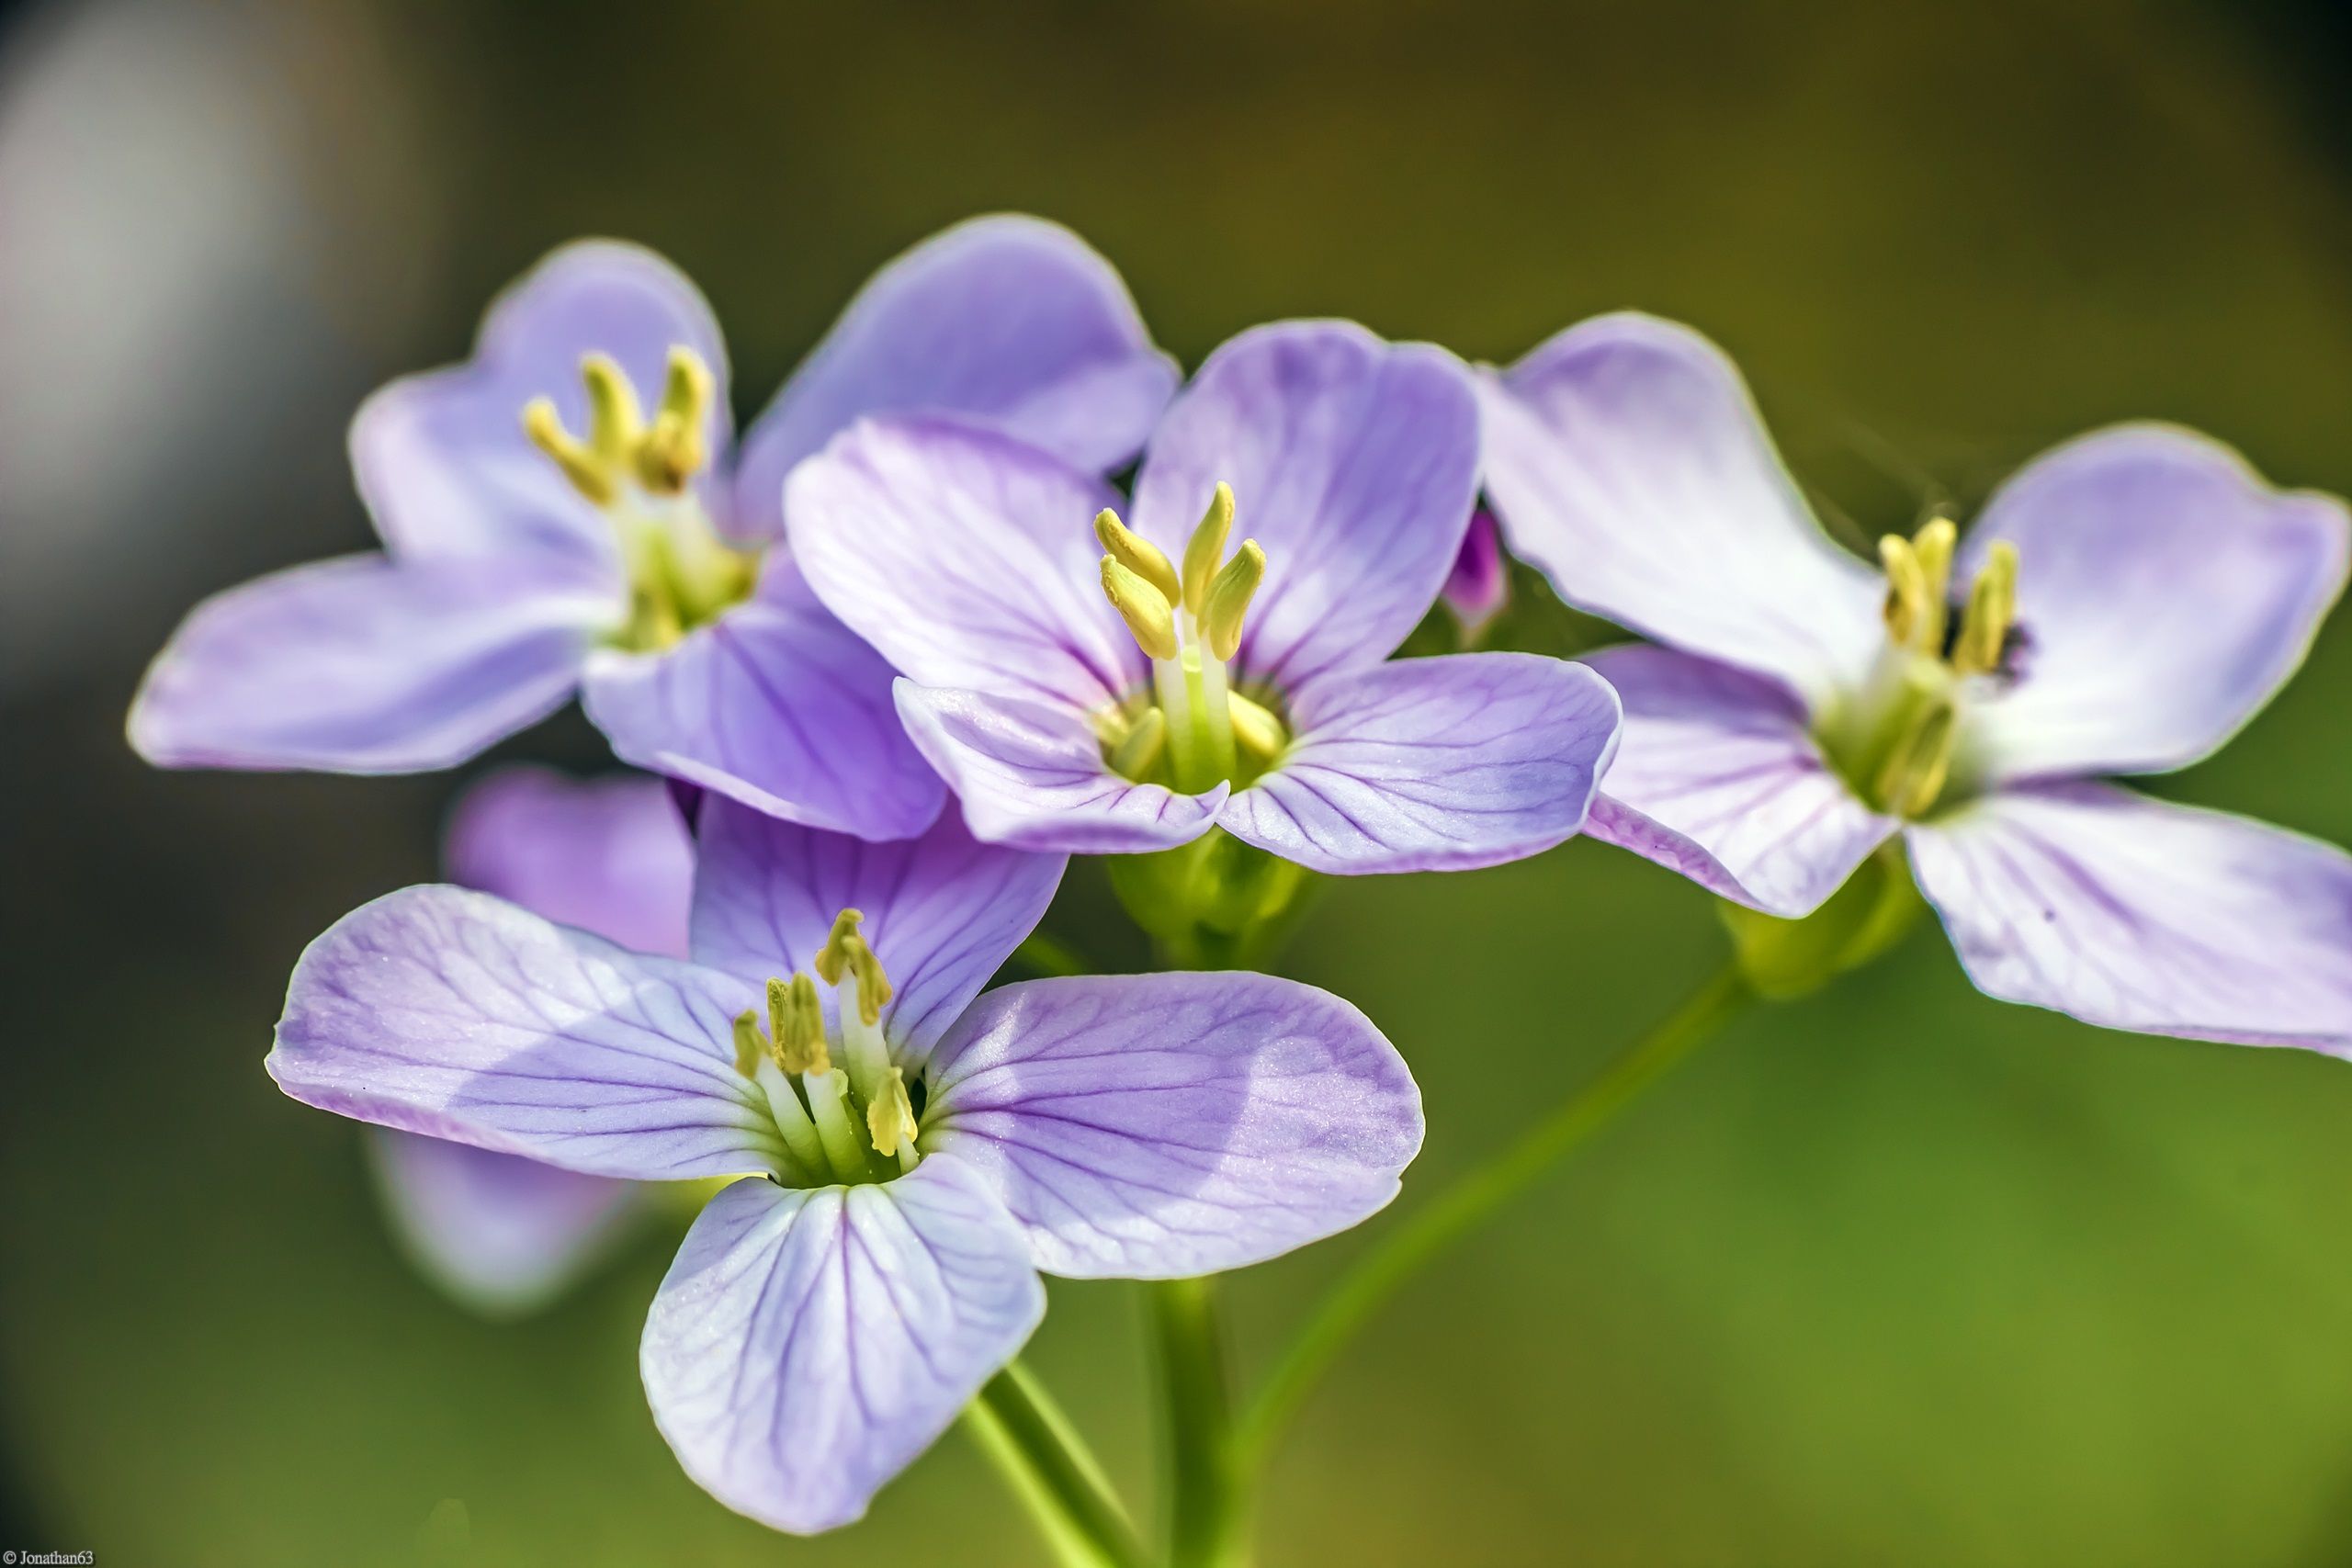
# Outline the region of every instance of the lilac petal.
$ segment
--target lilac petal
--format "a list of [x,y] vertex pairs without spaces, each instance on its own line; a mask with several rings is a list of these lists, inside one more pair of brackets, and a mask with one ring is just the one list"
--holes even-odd
[[2075,781],[2018,788],[1986,796],[1906,835],[1919,886],[1940,914],[1972,980],[1993,997],[2054,1009],[2104,1027],[2256,1044],[2291,1044],[2352,1056],[2352,857],[2328,844],[2234,816],[2160,802],[2107,784]]
[[1620,710],[1606,682],[1580,665],[1536,655],[1495,652],[1403,660],[1317,681],[1296,694],[1291,716],[1298,733],[1276,770],[1231,798],[1219,819],[1234,836],[1318,871],[1341,874],[1475,868],[1521,858],[1559,843],[1577,831],[1616,740]]
[[355,419],[349,444],[360,490],[388,546],[405,557],[551,548],[603,556],[611,549],[609,525],[574,491],[522,431],[521,412],[534,397],[552,398],[568,429],[579,434],[588,427],[582,358],[594,351],[617,361],[649,408],[662,392],[670,348],[684,345],[700,355],[717,379],[706,433],[710,453],[723,456],[732,445],[727,357],[713,314],[695,286],[660,255],[634,244],[592,240],[560,247],[499,297],[486,316],[470,362],[396,380],[369,398]]
[[571,695],[595,633],[620,614],[614,591],[569,577],[519,579],[503,562],[459,561],[396,564],[380,556],[338,558],[281,571],[213,596],[194,609],[148,671],[128,721],[132,746],[160,766],[320,770],[368,774],[447,768],[550,714]]
[[625,951],[597,937],[561,927],[488,895],[443,886],[396,891],[347,916],[310,945],[297,966],[266,1067],[292,1098],[348,1117],[535,1158],[587,1173],[650,1180],[691,1179],[776,1168],[782,1149],[763,1094],[732,1068],[731,1020],[754,999],[749,987],[718,972]]
[[690,1476],[726,1506],[780,1529],[808,1534],[856,1521],[876,1492],[932,1444],[994,1372],[1016,1353],[1042,1318],[1046,1298],[1017,1229],[978,1179],[942,1158],[888,1184],[787,1190],[763,1179],[739,1181],[721,1191],[695,1222],[651,1306],[639,1366],[654,1420]]
[[1109,262],[1060,225],[1024,216],[998,214],[956,224],[897,258],[876,274],[746,435],[737,481],[736,526],[751,537],[777,537],[785,479],[790,469],[862,416],[892,413],[943,413],[989,425],[1053,453],[1089,473],[1118,468],[1136,453],[1172,392],[1179,375],[1170,358],[1154,348],[1133,301]]
[[1597,651],[1586,660],[1614,685],[1625,707],[1624,735],[1586,829],[1589,836],[1622,846],[1690,877],[1720,896],[1783,918],[1802,917],[1828,897],[1899,825],[1870,808],[1830,766],[1808,731],[1804,708],[1779,682],[1718,663],[1652,646],[1632,645]]
[[1829,897],[1899,825],[1870,809],[1826,761],[1806,728],[1806,715],[1798,701],[1779,682],[1710,660],[1645,644],[1596,651],[1585,660],[1615,687],[1624,707],[1623,737],[1585,829],[1587,836],[1627,849],[1688,877],[1722,897],[1785,919],[1806,915]]
[[854,908],[864,915],[862,931],[895,989],[882,1014],[884,1032],[904,1059],[917,1063],[1043,917],[1059,884],[1066,860],[978,843],[955,813],[944,814],[922,838],[879,844],[781,822],[718,799],[706,807],[699,832],[703,871],[695,892],[694,950],[697,961],[763,986],[768,977],[810,971],[841,910]]
[[1403,1061],[1374,1025],[1346,1000],[1297,982],[1241,973],[1154,975],[1022,982],[987,994],[965,1015],[935,1057],[923,1147],[934,1161],[955,1160],[980,1171],[1025,1229],[1039,1268],[1071,1277],[1177,1278],[1243,1267],[1350,1228],[1388,1203],[1423,1137],[1419,1095]]
[[1823,535],[1778,457],[1735,367],[1711,344],[1686,327],[1630,312],[1594,319],[1558,334],[1484,386],[1485,484],[1514,552],[1542,570],[1563,599],[1673,646],[1785,680],[1814,699],[1867,672],[1882,641],[1879,576]]
[[421,1271],[466,1306],[493,1316],[515,1315],[541,1307],[600,1259],[637,1211],[640,1190],[636,1184],[570,1171],[533,1160],[428,1136],[379,1129],[370,1140],[379,1184],[397,1235]]
[[1136,486],[1134,525],[1178,561],[1218,481],[1229,483],[1236,501],[1235,541],[1254,536],[1266,551],[1266,575],[1251,604],[1237,662],[1250,677],[1287,690],[1328,671],[1367,667],[1390,654],[1430,608],[1453,565],[1470,516],[1476,486],[1478,412],[1466,371],[1452,355],[1430,344],[1390,345],[1351,322],[1282,322],[1248,331],[1214,352],[1155,433]]
[[896,687],[899,709],[910,737],[960,800],[963,818],[980,840],[1029,850],[1064,853],[1148,853],[1189,842],[1210,830],[1230,789],[1224,782],[1200,795],[1180,795],[1159,784],[1135,784],[1110,770],[1100,742],[1085,717],[1065,705],[961,691],[931,689],[902,679]]
[[599,650],[587,665],[583,694],[584,709],[625,761],[685,780],[782,818],[873,839],[899,839],[920,832],[940,813],[945,789],[906,735],[892,705],[889,665],[804,591],[763,585],[759,593],[659,654]]
[[2347,522],[2344,502],[2329,496],[2273,491],[2230,448],[2182,429],[2147,424],[2118,427],[2076,439],[2030,464],[1992,498],[1963,554],[1962,581],[1996,537],[2017,545],[2019,641],[2011,657],[2022,678],[2005,696],[1975,713],[1990,771],[2001,777],[2171,770],[2208,754],[2251,717],[2296,668],[2346,581]]
[[583,781],[539,767],[515,766],[496,771],[469,788],[451,814],[444,857],[452,881],[508,899],[547,919],[587,931],[637,952],[685,958],[689,904],[694,884],[694,846],[664,781],[633,773]]
[[787,505],[794,557],[822,601],[903,673],[924,684],[1068,702],[1091,711],[1123,696],[1145,681],[1148,662],[1101,588],[1094,516],[1118,499],[1106,486],[1046,453],[995,433],[939,421],[891,420],[864,422],[793,471]]

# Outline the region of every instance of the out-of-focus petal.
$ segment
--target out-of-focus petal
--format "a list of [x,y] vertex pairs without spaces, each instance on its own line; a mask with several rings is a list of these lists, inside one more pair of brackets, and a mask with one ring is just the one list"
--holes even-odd
[[1999,777],[2165,771],[2209,754],[2255,714],[2296,668],[2346,581],[2349,530],[2344,503],[2332,496],[2273,491],[2230,448],[2185,430],[2144,423],[2094,432],[2029,464],[1990,501],[1962,555],[1962,581],[1996,538],[2017,546],[2018,634],[2011,653],[2018,683],[1973,716],[1989,772]]
[[1597,318],[1559,333],[1484,386],[1485,484],[1514,553],[1541,570],[1565,600],[1675,647],[1786,680],[1813,701],[1867,672],[1883,639],[1879,575],[1824,536],[1779,459],[1736,370],[1714,345],[1684,326],[1631,312]]
[[1370,1021],[1343,999],[1298,983],[1251,974],[1177,974],[1034,981],[1005,987],[980,998],[939,1049],[922,1148],[978,1169],[1025,1228],[1039,1268],[1080,1277],[1175,1278],[1243,1267],[1351,1227],[1390,1201],[1423,1136],[1419,1092],[1400,1057]]
[[570,697],[595,633],[619,617],[616,590],[568,577],[517,577],[504,562],[460,561],[396,564],[380,555],[336,558],[281,571],[215,595],[192,611],[148,671],[129,718],[130,739],[141,755],[157,765],[382,773],[426,771],[451,766],[553,712]]
[[1365,667],[1388,656],[1430,608],[1453,565],[1468,522],[1477,483],[1478,412],[1467,372],[1451,355],[1429,344],[1389,344],[1352,322],[1272,323],[1243,333],[1214,352],[1154,434],[1136,487],[1134,526],[1177,561],[1220,480],[1235,494],[1234,544],[1253,536],[1266,551],[1266,575],[1250,605],[1237,663],[1250,676],[1286,690],[1327,672]]
[[2052,1008],[2104,1027],[2248,1043],[2297,1045],[2352,1056],[2352,857],[2333,846],[2245,818],[2153,800],[2110,785],[2072,780],[1994,794],[1906,834],[1920,888],[1939,912],[1963,964],[1979,988],[2000,998]]
[[544,1305],[601,1259],[636,1210],[639,1190],[635,1184],[562,1169],[537,1161],[418,1134],[379,1128],[370,1141],[380,1190],[401,1242],[422,1272],[461,1303],[490,1316],[520,1315]]
[[1230,791],[1223,782],[1200,795],[1180,795],[1160,784],[1133,783],[1110,770],[1099,739],[1083,716],[1063,705],[924,687],[902,679],[897,688],[899,709],[911,738],[957,796],[965,821],[981,840],[1023,849],[1065,853],[1147,853],[1188,842],[1209,830]]
[[1778,682],[1711,660],[1646,645],[1601,650],[1587,659],[1617,690],[1625,712],[1623,739],[1585,829],[1588,836],[1622,846],[1683,874],[1723,897],[1780,917],[1804,916],[1826,899],[1898,825],[1870,809],[1827,764],[1809,732],[1802,705]]
[[625,761],[686,781],[787,820],[873,839],[901,839],[921,831],[939,814],[944,787],[910,742],[892,705],[890,668],[879,655],[789,579],[789,563],[780,563],[787,586],[761,592],[662,652],[641,654],[602,649],[589,660],[584,681],[583,707]]
[[1553,847],[1578,830],[1616,741],[1620,710],[1607,683],[1583,666],[1536,655],[1496,652],[1401,660],[1317,681],[1298,692],[1290,713],[1297,736],[1275,770],[1231,798],[1219,821],[1233,835],[1315,870],[1340,874],[1469,869],[1517,859]]
[[936,1040],[1045,914],[1058,886],[1066,860],[978,843],[954,811],[945,814],[921,838],[881,844],[813,830],[715,800],[707,805],[698,830],[703,869],[695,891],[694,951],[696,960],[762,986],[768,977],[811,971],[841,910],[855,908],[865,917],[861,930],[895,989],[881,1016],[884,1030],[903,1060],[920,1063]]
[[613,358],[631,380],[649,411],[661,395],[672,346],[688,347],[701,356],[717,380],[705,430],[710,454],[722,460],[732,444],[728,360],[714,316],[693,283],[663,258],[639,246],[608,240],[564,245],[502,293],[486,314],[470,362],[394,380],[369,398],[355,418],[349,444],[360,491],[388,546],[406,557],[550,548],[600,554],[610,549],[610,527],[523,433],[522,410],[537,396],[552,399],[568,430],[588,429],[582,360],[593,351]]
[[776,1168],[782,1147],[763,1094],[732,1068],[731,1020],[753,1001],[752,988],[721,973],[627,951],[480,892],[427,886],[392,893],[348,915],[309,946],[297,966],[266,1067],[293,1099],[344,1115],[598,1174],[650,1180],[719,1176]]
[[1111,264],[1069,231],[1036,218],[1008,214],[972,219],[925,241],[878,271],[746,434],[738,476],[734,525],[750,537],[775,537],[781,529],[783,488],[788,470],[860,417],[888,413],[942,413],[991,425],[1093,473],[1118,468],[1138,450],[1179,379],[1173,362],[1153,346],[1134,303]]
[[787,507],[794,556],[820,598],[901,671],[924,685],[977,689],[1001,695],[1057,700],[1092,710],[1121,697],[1146,680],[1147,661],[1102,591],[1093,519],[1118,497],[1097,480],[1040,450],[996,433],[936,420],[885,420],[863,423],[793,471]]
[[634,773],[583,780],[536,766],[514,766],[493,773],[472,786],[455,807],[447,834],[444,859],[451,881],[503,897],[549,919],[590,931],[634,951],[685,958],[688,915],[694,883],[694,846],[664,781]]
[[723,1190],[696,1221],[654,1301],[645,1330],[639,1363],[653,1418],[689,1475],[728,1506],[782,1530],[813,1534],[862,1517],[874,1494],[924,1450],[1036,1327],[1046,1297],[1016,1225],[975,1176],[941,1158],[888,1184],[790,1190],[756,1179]]

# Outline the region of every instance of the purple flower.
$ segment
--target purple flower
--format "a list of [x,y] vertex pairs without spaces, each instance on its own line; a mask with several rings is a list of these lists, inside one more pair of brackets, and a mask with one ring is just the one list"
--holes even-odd
[[[663,782],[637,774],[582,781],[532,766],[496,772],[469,790],[452,815],[444,857],[452,881],[499,895],[549,919],[590,931],[638,952],[684,957],[694,863],[693,846]],[[640,1186],[421,1134],[379,1128],[372,1141],[379,1183],[398,1235],[421,1269],[459,1301],[488,1314],[512,1315],[543,1304],[600,1258],[642,1207]]]
[[884,268],[733,451],[725,350],[707,303],[684,276],[650,251],[587,242],[557,252],[492,305],[469,363],[392,383],[367,401],[352,426],[352,461],[386,551],[299,567],[217,595],[194,611],[151,669],[129,721],[133,746],[159,765],[401,773],[447,767],[547,716],[578,692],[620,757],[794,820],[882,839],[917,833],[939,810],[943,788],[909,743],[890,706],[888,666],[815,603],[780,549],[782,482],[788,469],[849,421],[882,410],[946,411],[1023,436],[1092,471],[1123,462],[1139,445],[1176,380],[1110,266],[1066,231],[1035,220],[997,216],[953,228]]
[[654,1303],[642,1343],[642,1372],[656,1421],[693,1478],[731,1506],[783,1529],[810,1532],[852,1521],[1026,1339],[1045,1308],[1038,1270],[1076,1277],[1182,1277],[1250,1264],[1354,1224],[1390,1201],[1422,1134],[1418,1093],[1399,1056],[1362,1013],[1327,992],[1263,976],[1179,974],[1036,981],[978,992],[1050,903],[1063,861],[978,844],[951,813],[920,839],[878,844],[789,825],[714,798],[705,805],[689,963],[632,953],[487,895],[447,886],[407,888],[355,911],[311,945],[296,970],[268,1069],[293,1098],[346,1115],[615,1179],[648,1181],[734,1177],[697,1218]]
[[2291,674],[2346,579],[2347,524],[2343,503],[2317,494],[2273,491],[2231,450],[2181,429],[2142,423],[2092,433],[2040,457],[1997,491],[1963,545],[1948,520],[1882,543],[1883,574],[1839,549],[1820,531],[1780,463],[1733,366],[1696,333],[1645,316],[1613,316],[1567,330],[1486,386],[1487,485],[1516,552],[1545,571],[1564,598],[1670,645],[1616,648],[1592,659],[1623,696],[1627,731],[1589,830],[1685,874],[1724,897],[1779,917],[1807,914],[1895,835],[1979,987],[2112,1028],[2352,1051],[2352,858],[2328,845],[2232,816],[2154,801],[2085,775],[2168,772],[2210,754]]
[[[1034,849],[1115,854],[1166,850],[1216,828],[1317,871],[1359,873],[1479,867],[1542,851],[1577,830],[1618,723],[1606,683],[1566,662],[1506,652],[1383,662],[1432,604],[1457,559],[1476,485],[1477,412],[1467,373],[1433,345],[1391,345],[1348,323],[1260,327],[1219,348],[1157,429],[1136,486],[1132,530],[1113,510],[1119,498],[1084,470],[1005,434],[937,420],[881,420],[858,424],[797,471],[788,488],[793,548],[820,598],[899,669],[899,712],[981,839]],[[1253,536],[1227,556],[1237,518]]]
[[1476,645],[1508,604],[1510,597],[1509,573],[1496,521],[1490,511],[1481,506],[1472,516],[1454,564],[1441,592],[1442,601],[1454,619],[1464,645]]

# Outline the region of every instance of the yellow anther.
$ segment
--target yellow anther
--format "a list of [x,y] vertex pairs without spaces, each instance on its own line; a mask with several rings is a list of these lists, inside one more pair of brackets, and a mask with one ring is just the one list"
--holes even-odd
[[618,364],[604,353],[590,353],[582,361],[582,376],[589,400],[590,426],[587,445],[607,464],[616,467],[629,461],[643,434],[643,423],[634,388]]
[[1219,660],[1232,660],[1239,645],[1246,611],[1265,573],[1264,552],[1254,539],[1245,539],[1238,551],[1212,579],[1198,614],[1201,629],[1211,654]]
[[755,1073],[759,1061],[771,1053],[770,1040],[761,1032],[754,1011],[746,1010],[734,1020],[733,1030],[736,1071],[743,1077],[750,1077]]
[[1136,780],[1146,778],[1156,765],[1165,747],[1168,728],[1164,712],[1156,706],[1147,709],[1123,735],[1110,744],[1109,760],[1114,770],[1125,778]]
[[868,1129],[875,1150],[887,1157],[898,1156],[902,1149],[912,1149],[919,1129],[900,1068],[893,1065],[877,1086],[867,1110]]
[[646,488],[659,494],[677,494],[707,460],[708,454],[704,430],[716,383],[710,369],[693,350],[680,346],[671,349],[664,390],[659,411],[638,447],[635,463],[638,476]]
[[617,485],[612,467],[567,431],[552,400],[543,397],[532,400],[523,410],[523,426],[529,439],[548,457],[580,493],[598,506],[608,505],[617,494]]
[[839,913],[825,945],[813,962],[819,975],[828,985],[839,985],[846,973],[855,977],[860,1017],[870,1026],[879,1022],[880,1009],[895,995],[878,960],[860,932],[862,911],[846,908]]
[[1940,606],[1949,599],[1950,569],[1957,536],[1956,525],[1950,518],[1933,517],[1916,532],[1911,542],[1927,586],[1930,602]]
[[1224,560],[1226,544],[1234,519],[1234,499],[1228,484],[1217,482],[1210,503],[1186,546],[1182,569],[1182,603],[1198,614],[1204,609],[1212,579]]
[[1102,584],[1105,593],[1148,656],[1158,660],[1176,658],[1178,651],[1173,609],[1168,598],[1146,578],[1121,563],[1115,557],[1106,555],[1102,561]]
[[805,974],[796,974],[789,982],[773,976],[767,983],[766,995],[774,1052],[779,1066],[789,1074],[824,1074],[831,1067],[821,1010],[813,981]]
[[1260,762],[1269,761],[1281,752],[1288,739],[1283,725],[1273,713],[1237,691],[1229,693],[1227,699],[1233,733],[1241,749]]
[[1913,542],[1891,534],[1880,540],[1880,553],[1888,584],[1883,614],[1891,640],[1902,647],[1916,647],[1927,626],[1928,608],[1928,582]]
[[1938,701],[1919,710],[1885,761],[1876,781],[1880,809],[1905,818],[1921,816],[1939,797],[1947,781],[1956,737],[1956,711],[1949,701]]
[[1176,570],[1166,556],[1148,541],[1125,527],[1114,510],[1103,509],[1093,521],[1096,536],[1109,556],[1154,586],[1171,605],[1181,601],[1181,589]]
[[1988,674],[1998,668],[2009,630],[2015,619],[2018,559],[2015,546],[2007,540],[1992,544],[1984,564],[1973,583],[1961,630],[1951,659],[1955,672],[1963,675]]

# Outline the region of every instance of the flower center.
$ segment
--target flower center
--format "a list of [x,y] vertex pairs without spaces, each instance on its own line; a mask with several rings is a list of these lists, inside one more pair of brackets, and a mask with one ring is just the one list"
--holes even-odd
[[1891,535],[1881,539],[1881,556],[1889,585],[1883,611],[1888,644],[1863,691],[1827,713],[1820,737],[1830,758],[1855,790],[1879,810],[1909,819],[1925,816],[1954,786],[1965,703],[2003,672],[2016,633],[2017,553],[2007,540],[1993,544],[1963,602],[1954,603],[1949,591],[1957,529],[1950,520],[1937,517],[1908,539]]
[[749,595],[756,571],[756,557],[722,542],[690,482],[709,458],[703,432],[716,385],[708,367],[691,348],[673,346],[662,398],[651,421],[644,419],[636,389],[619,366],[606,355],[590,353],[581,363],[589,408],[589,431],[579,436],[566,429],[551,399],[536,398],[522,411],[525,432],[580,493],[606,514],[618,538],[629,582],[631,613],[616,643],[632,651],[660,651]]
[[1265,573],[1265,555],[1254,539],[1246,539],[1228,559],[1225,551],[1235,514],[1232,491],[1220,481],[1185,550],[1181,572],[1158,548],[1125,527],[1107,508],[1095,518],[1094,530],[1104,548],[1101,585],[1153,664],[1151,685],[1094,716],[1105,758],[1114,770],[1135,782],[1157,782],[1190,795],[1227,780],[1242,788],[1267,771],[1289,741],[1286,727],[1274,709],[1234,687],[1228,667],[1239,647],[1246,611]]
[[[788,1155],[775,1179],[796,1189],[877,1182],[913,1169],[919,1161],[920,1112],[900,1067],[894,1063],[879,1025],[880,1010],[894,993],[861,930],[862,913],[844,908],[814,963],[816,977],[801,972],[766,983],[767,1030],[749,1009],[733,1022],[737,1069],[762,1088]],[[829,1032],[819,981],[835,992],[834,1026]]]

